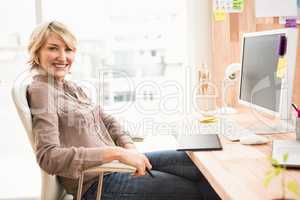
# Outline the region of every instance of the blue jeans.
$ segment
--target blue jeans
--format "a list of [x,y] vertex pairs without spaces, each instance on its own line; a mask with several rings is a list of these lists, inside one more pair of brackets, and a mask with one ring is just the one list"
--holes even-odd
[[[205,178],[198,169],[184,152],[175,151],[171,150],[172,151],[160,151],[147,153],[145,154],[149,159],[152,166],[151,172],[154,174],[154,178],[147,174],[144,176],[135,177],[128,173],[114,173],[105,175],[103,181],[102,200],[184,200],[218,200],[220,199],[211,187]],[[96,199],[97,191],[97,180],[83,196],[83,200],[92,200]]]

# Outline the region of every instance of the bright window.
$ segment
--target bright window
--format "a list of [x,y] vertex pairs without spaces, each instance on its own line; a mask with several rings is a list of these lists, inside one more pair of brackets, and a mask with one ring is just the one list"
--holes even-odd
[[[162,1],[156,0],[151,1],[147,0],[115,0],[107,1],[91,0],[87,1],[57,0],[43,1],[44,20],[58,20],[63,22],[72,28],[80,40],[81,50],[90,57],[89,63],[93,68],[98,67],[103,63],[119,69],[127,71],[128,75],[134,76],[138,73],[146,76],[150,75],[162,75],[164,64],[173,63],[184,63],[186,54],[185,13],[185,6],[186,2],[183,0],[166,0]],[[93,75],[96,69],[91,69]],[[78,59],[83,61],[83,58]]]
[[[109,68],[118,71],[114,73],[109,78],[121,79],[121,72],[132,78],[137,77],[161,77],[163,80],[168,70],[169,73],[172,69],[183,67],[186,62],[186,0],[180,0],[112,0],[108,1],[102,0],[76,1],[70,0],[51,0],[43,2],[44,20],[58,20],[67,24],[75,33],[80,40],[76,62],[73,67],[73,77],[98,78],[100,70]],[[108,91],[111,93],[104,97],[109,103],[134,100],[134,91],[115,83],[119,81],[112,81]],[[146,91],[147,97],[155,94],[150,91]]]
[[23,44],[27,42],[29,35],[34,27],[35,25],[35,15],[34,0],[0,0],[0,25],[1,23],[0,30],[0,47],[7,46],[13,46],[17,42],[12,38],[18,38],[19,42]]

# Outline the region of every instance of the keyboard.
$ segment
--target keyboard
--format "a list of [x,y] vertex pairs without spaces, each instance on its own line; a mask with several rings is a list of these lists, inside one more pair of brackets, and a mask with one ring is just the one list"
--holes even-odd
[[221,117],[218,117],[216,122],[212,123],[202,123],[198,122],[197,129],[194,129],[197,131],[193,131],[197,134],[216,134],[221,135],[227,139],[231,141],[238,141],[241,136],[250,135],[256,134],[254,132],[241,126],[234,120]]
[[[296,140],[273,140],[272,151],[272,158],[277,160],[278,161],[280,165],[285,165],[288,167],[300,167],[300,141]],[[288,160],[286,161],[283,160],[284,154],[288,153]]]

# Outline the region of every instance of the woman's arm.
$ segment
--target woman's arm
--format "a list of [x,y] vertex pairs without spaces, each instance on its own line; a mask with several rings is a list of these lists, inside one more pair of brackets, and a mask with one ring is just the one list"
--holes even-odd
[[108,131],[115,143],[119,146],[125,147],[125,145],[130,144],[132,144],[128,146],[134,146],[134,142],[133,141],[127,132],[122,128],[120,124],[115,118],[108,114],[104,113],[100,107],[99,105],[100,118],[103,122]]
[[[114,142],[119,146],[126,148],[133,148],[134,146],[134,144],[131,138],[127,132],[123,130],[123,129],[118,121],[110,115],[103,112],[103,109],[99,106],[98,105],[95,109],[99,110],[100,121],[101,120],[102,120],[104,125],[107,129]],[[79,94],[83,99],[87,99],[90,101],[89,97],[81,87],[77,85],[73,86],[77,89],[77,91]]]
[[137,150],[135,144],[133,143],[128,143],[124,145],[124,148],[127,149],[132,149]]

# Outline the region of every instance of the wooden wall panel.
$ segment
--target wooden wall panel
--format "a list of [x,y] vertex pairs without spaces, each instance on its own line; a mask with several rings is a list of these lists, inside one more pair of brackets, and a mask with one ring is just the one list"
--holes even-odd
[[298,24],[298,40],[297,55],[297,59],[296,63],[297,63],[296,67],[296,71],[294,83],[294,93],[293,100],[299,107],[300,105],[300,27]]
[[[212,68],[213,78],[214,82],[218,87],[221,92],[221,83],[223,79],[225,68],[231,63],[240,62],[240,54],[241,40],[243,33],[248,32],[261,31],[273,29],[284,28],[284,26],[279,23],[279,17],[259,18],[255,18],[255,0],[244,0],[244,10],[242,13],[234,14],[226,14],[225,21],[213,21],[212,28],[212,40],[213,62]],[[295,103],[297,103],[300,107],[300,39],[300,27],[298,24],[298,51],[297,56],[296,75],[294,83],[294,94],[293,98]],[[233,24],[229,23],[238,23],[238,27],[233,27]],[[236,40],[236,35],[240,36],[238,40]],[[221,102],[221,97],[218,100],[219,105]],[[234,34],[233,36],[229,34]]]

